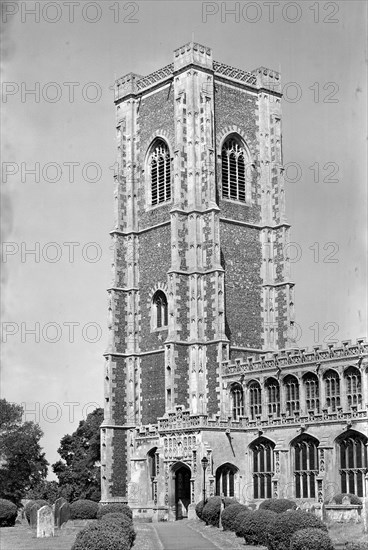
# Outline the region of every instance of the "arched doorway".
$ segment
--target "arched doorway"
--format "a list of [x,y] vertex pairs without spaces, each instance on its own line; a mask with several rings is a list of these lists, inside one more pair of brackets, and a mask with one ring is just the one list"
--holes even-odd
[[173,471],[175,482],[175,505],[176,519],[178,520],[183,518],[187,516],[188,507],[190,503],[191,499],[191,486],[190,488],[191,471],[189,467],[182,463],[178,463],[173,469]]

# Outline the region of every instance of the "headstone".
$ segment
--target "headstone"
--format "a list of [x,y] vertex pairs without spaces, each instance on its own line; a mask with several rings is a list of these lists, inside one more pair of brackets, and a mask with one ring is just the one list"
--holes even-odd
[[70,519],[70,506],[68,502],[64,502],[61,506],[59,510],[59,527],[60,527]]
[[52,508],[49,506],[43,506],[38,510],[37,515],[37,538],[40,538],[54,536],[54,516]]
[[35,529],[36,527],[37,529],[37,513],[39,508],[39,504],[35,504],[31,507],[29,516],[30,518],[29,523],[31,528]]
[[67,502],[63,497],[61,497],[57,499],[54,504],[54,514],[55,526],[59,528],[61,527],[60,518],[60,510],[63,504]]

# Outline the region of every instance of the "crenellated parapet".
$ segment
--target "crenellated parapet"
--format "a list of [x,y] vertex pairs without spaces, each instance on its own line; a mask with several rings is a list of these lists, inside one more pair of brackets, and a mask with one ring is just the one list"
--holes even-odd
[[268,353],[256,359],[248,357],[246,361],[240,360],[231,361],[223,361],[223,376],[230,376],[239,375],[251,372],[270,370],[277,370],[288,367],[301,367],[317,363],[340,360],[345,360],[349,357],[353,357],[358,358],[364,356],[368,356],[368,343],[365,338],[359,338],[353,345],[350,340],[344,341],[339,344],[331,344],[326,347],[316,346],[310,350],[304,348],[285,350],[275,353]]
[[152,88],[165,84],[173,79],[175,74],[189,66],[196,66],[211,72],[216,77],[222,80],[247,86],[256,90],[263,89],[280,94],[281,92],[281,79],[280,74],[276,71],[262,67],[256,69],[252,71],[248,71],[234,67],[212,59],[212,49],[194,42],[190,42],[174,51],[174,62],[167,65],[145,76],[142,76],[131,72],[115,81],[115,102],[119,102],[130,95],[138,95],[148,91]]

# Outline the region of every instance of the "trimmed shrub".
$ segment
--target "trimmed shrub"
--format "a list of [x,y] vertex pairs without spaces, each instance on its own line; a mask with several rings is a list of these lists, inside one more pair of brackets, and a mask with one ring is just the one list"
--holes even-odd
[[102,516],[100,520],[103,524],[116,525],[120,528],[127,532],[129,536],[128,539],[132,547],[135,540],[136,536],[133,526],[133,520],[124,513],[110,513]]
[[362,505],[362,503],[361,499],[357,496],[353,494],[349,493],[339,493],[330,498],[326,499],[324,503],[327,504],[332,500],[334,499],[337,505],[338,504],[342,504],[342,499],[346,496],[350,497],[351,504],[354,505]]
[[269,510],[257,510],[241,516],[241,520],[236,530],[236,535],[240,537],[244,537],[246,544],[255,545],[267,545],[267,536],[268,528],[276,516],[276,512]]
[[221,521],[223,530],[235,531],[237,526],[237,518],[240,512],[244,512],[249,510],[246,506],[239,503],[235,503],[228,506],[224,509],[221,515]]
[[126,504],[122,503],[111,503],[105,505],[99,506],[97,513],[97,519],[103,518],[101,517],[105,515],[113,513],[124,514],[131,519],[132,519],[133,516],[131,508]]
[[350,542],[346,543],[346,550],[368,550],[368,542],[362,541],[358,542]]
[[203,500],[201,500],[201,501],[197,503],[195,509],[197,517],[202,520],[203,519],[202,516],[204,505],[205,504]]
[[223,500],[224,506],[225,508],[234,504],[239,504],[239,502],[233,497],[224,497]]
[[290,550],[290,541],[293,534],[299,530],[309,528],[315,528],[327,532],[327,526],[317,517],[313,514],[300,510],[289,510],[280,514],[276,514],[272,522],[268,527],[268,539],[267,543],[269,550]]
[[288,510],[297,508],[297,504],[293,501],[288,499],[276,499],[270,498],[272,499],[267,499],[262,501],[259,506],[258,510],[269,510],[278,513],[282,513]]
[[98,504],[97,502],[85,499],[81,499],[73,502],[70,506],[70,519],[96,519],[98,508]]
[[219,520],[222,500],[220,496],[215,496],[209,498],[203,508],[202,514],[202,518],[206,525],[211,525],[219,527]]
[[73,545],[71,550],[130,550],[132,545],[129,539],[130,539],[129,531],[119,527],[115,522],[113,530],[111,522],[107,521],[100,521],[90,525],[79,532]]
[[334,550],[333,544],[328,534],[320,529],[312,528],[308,528],[306,529],[302,529],[297,531],[292,535],[290,543],[290,550]]
[[29,524],[30,520],[30,511],[32,507],[36,504],[37,504],[39,510],[42,506],[49,505],[49,504],[46,500],[40,499],[36,500],[32,500],[27,503],[24,510],[25,511],[25,515],[28,522]]
[[0,527],[14,526],[17,515],[17,506],[12,502],[8,500],[4,499],[0,499]]

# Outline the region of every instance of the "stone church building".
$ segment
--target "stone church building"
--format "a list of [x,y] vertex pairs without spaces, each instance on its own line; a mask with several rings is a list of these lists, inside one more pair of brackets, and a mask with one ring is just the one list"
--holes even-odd
[[342,491],[364,496],[367,467],[368,425],[368,344],[364,339],[305,350],[295,346],[294,290],[287,253],[291,230],[286,218],[282,149],[281,81],[279,72],[262,67],[248,72],[213,60],[211,49],[192,42],[175,50],[172,63],[146,76],[130,73],[116,81],[115,93],[118,163],[115,179],[115,226],[113,230],[113,277],[109,295],[109,345],[105,358],[105,418],[101,430],[102,502],[128,501],[136,517],[173,520],[194,512],[194,505],[205,496],[218,495],[233,496],[246,504],[273,496],[315,502]]

